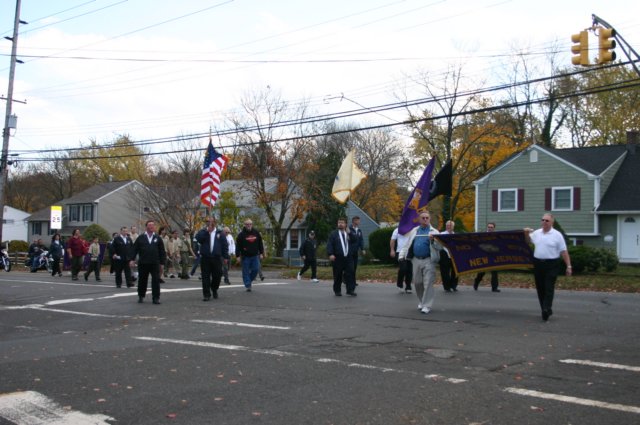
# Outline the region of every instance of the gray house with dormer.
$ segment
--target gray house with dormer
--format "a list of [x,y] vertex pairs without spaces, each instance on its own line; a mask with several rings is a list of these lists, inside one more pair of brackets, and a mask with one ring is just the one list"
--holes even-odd
[[78,228],[82,231],[91,224],[97,224],[104,228],[108,233],[117,232],[123,226],[129,227],[135,225],[139,226],[146,221],[149,208],[142,199],[149,198],[141,195],[148,188],[136,180],[123,181],[107,182],[96,185],[68,198],[63,199],[54,205],[62,207],[62,228],[58,230],[51,228],[51,207],[44,208],[27,217],[28,227],[28,241],[41,237],[46,244],[53,234],[57,232],[64,236],[70,236],[74,228]]
[[540,228],[540,216],[545,212],[552,213],[573,244],[613,249],[621,262],[640,263],[640,153],[636,152],[639,132],[628,132],[626,144],[578,148],[554,149],[534,145],[511,156],[475,182],[475,229],[484,231],[488,222],[495,222],[497,230],[521,229],[525,227]]

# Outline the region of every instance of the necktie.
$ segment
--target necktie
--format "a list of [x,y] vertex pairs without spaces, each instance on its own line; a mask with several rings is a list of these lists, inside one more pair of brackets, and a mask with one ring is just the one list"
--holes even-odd
[[213,254],[214,252],[215,234],[215,230],[211,232],[210,233],[210,253]]

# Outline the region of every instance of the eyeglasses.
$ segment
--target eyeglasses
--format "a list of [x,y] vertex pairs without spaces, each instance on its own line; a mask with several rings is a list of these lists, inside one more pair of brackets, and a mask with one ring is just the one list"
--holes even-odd
[[544,219],[544,218],[540,220],[543,222],[550,222],[550,220],[548,219]]

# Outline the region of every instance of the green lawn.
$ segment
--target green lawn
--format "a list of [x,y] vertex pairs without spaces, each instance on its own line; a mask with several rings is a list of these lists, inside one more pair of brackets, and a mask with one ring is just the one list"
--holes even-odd
[[[640,293],[640,266],[620,265],[615,272],[609,273],[604,272],[592,273],[586,273],[570,277],[559,276],[556,288],[560,289],[632,293]],[[381,265],[359,265],[357,273],[358,281],[363,281],[381,283],[395,284],[397,268],[393,266]],[[532,272],[516,271],[511,272],[501,271],[499,279],[501,287],[535,288]],[[318,267],[318,278],[325,281],[332,280],[332,272],[330,267]],[[475,274],[461,276],[460,284],[472,286]],[[283,277],[295,278],[298,268],[289,268],[282,271]],[[482,285],[489,287],[490,276],[485,276]],[[310,278],[310,271],[306,271],[303,277],[306,279]],[[438,274],[436,285],[440,285],[441,281]]]

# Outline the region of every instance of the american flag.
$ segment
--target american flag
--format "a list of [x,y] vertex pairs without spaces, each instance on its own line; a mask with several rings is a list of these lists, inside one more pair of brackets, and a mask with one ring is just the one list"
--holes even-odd
[[208,207],[213,207],[217,201],[220,191],[220,177],[226,166],[228,159],[229,158],[215,151],[210,138],[208,147],[205,154],[202,177],[201,180],[201,195],[200,195],[202,204]]

